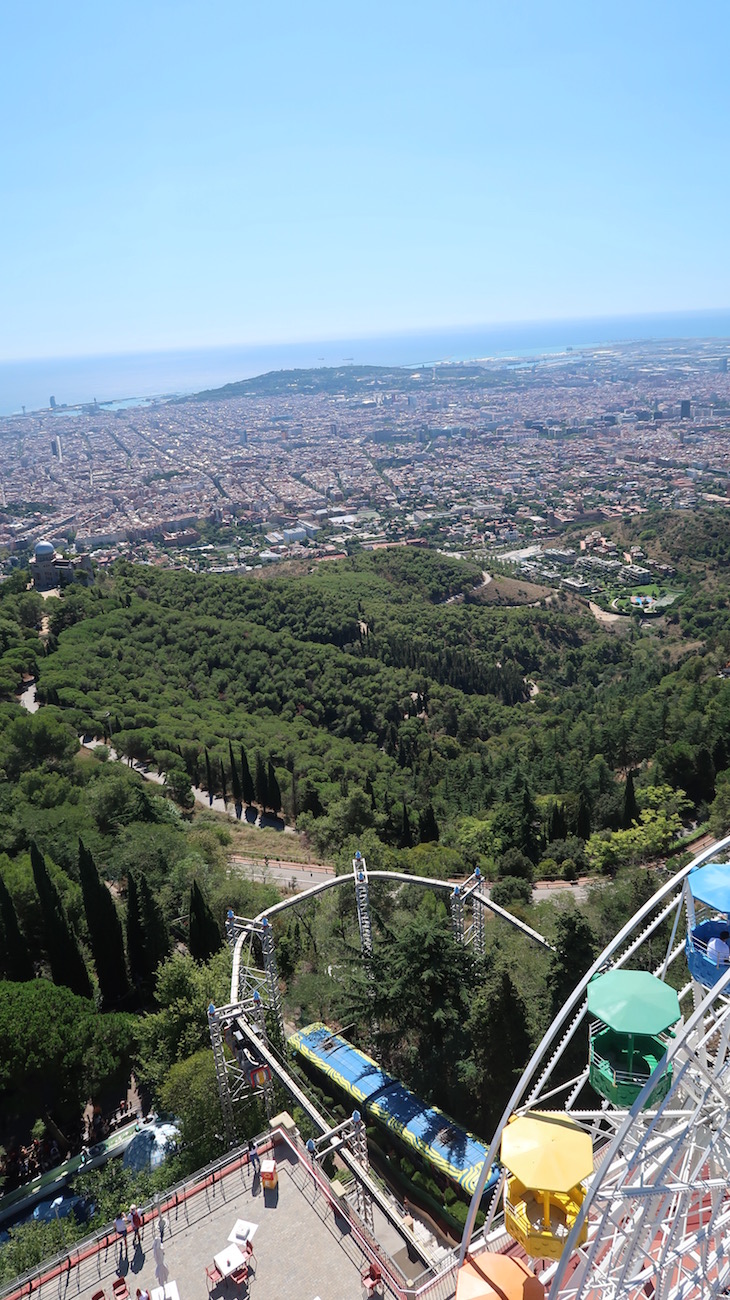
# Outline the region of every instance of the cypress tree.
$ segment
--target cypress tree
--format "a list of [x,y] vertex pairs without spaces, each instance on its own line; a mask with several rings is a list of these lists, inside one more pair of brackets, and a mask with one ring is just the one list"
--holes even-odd
[[31,848],[31,864],[43,918],[46,948],[48,954],[53,982],[65,985],[80,997],[92,998],[93,992],[87,969],[77,940],[73,933],[60,895],[48,872],[44,857],[33,842]]
[[519,846],[522,850],[531,860],[535,861],[539,854],[538,818],[535,804],[529,788],[525,783],[522,795],[522,801],[520,821],[520,842]]
[[257,753],[255,767],[255,787],[256,799],[263,811],[269,806],[269,796],[266,766],[260,753]]
[[242,794],[241,783],[237,766],[234,757],[231,741],[229,740],[229,753],[231,773],[231,781],[234,805],[235,803],[236,816],[240,819],[242,811]]
[[429,802],[426,808],[421,814],[419,820],[419,835],[421,842],[431,842],[439,840],[439,829],[436,820],[432,804]]
[[255,800],[255,795],[254,784],[251,775],[245,750],[242,743],[240,748],[241,762],[241,786],[243,799],[247,805],[253,804]]
[[220,761],[220,780],[224,805],[224,808],[227,804],[227,795],[226,776],[222,758]]
[[633,772],[629,770],[626,781],[624,795],[624,799],[622,819],[622,827],[626,829],[630,828],[638,819],[639,811],[635,795]]
[[295,770],[291,772],[291,812],[292,820],[295,822],[298,815],[298,790]]
[[145,953],[148,975],[152,976],[161,962],[169,955],[170,947],[169,936],[161,909],[153,897],[146,877],[141,874],[139,886],[140,911],[145,944]]
[[111,893],[100,877],[92,855],[79,840],[79,869],[82,892],[91,946],[102,996],[111,1001],[120,999],[128,991],[128,987],[121,922]]
[[401,832],[399,844],[400,848],[412,848],[413,840],[408,813],[405,801],[403,801],[402,808],[402,813]]
[[223,942],[220,930],[211,910],[195,879],[191,884],[189,904],[189,924],[188,945],[191,956],[197,960],[206,961],[219,950]]
[[34,968],[29,946],[20,929],[16,909],[4,881],[0,875],[0,969],[8,980],[18,982],[28,981],[34,979]]
[[280,811],[282,803],[280,787],[276,775],[273,762],[269,759],[267,776],[268,798],[271,809],[276,813]]
[[727,748],[723,737],[719,736],[714,744],[712,752],[712,758],[716,773],[724,771],[728,766],[728,757]]
[[592,820],[590,800],[585,786],[581,785],[579,793],[579,800],[576,823],[576,834],[581,838],[586,840],[590,837]]
[[147,976],[147,966],[144,931],[142,919],[139,891],[136,878],[132,871],[128,871],[127,921],[127,947],[130,970],[133,981],[137,984],[144,982]]
[[565,811],[565,804],[557,801],[551,804],[550,812],[548,820],[547,837],[548,841],[552,842],[556,840],[564,840],[567,835],[567,823]]
[[209,754],[206,747],[205,752],[206,782],[206,786],[209,796],[209,806],[212,806],[214,794],[213,784]]

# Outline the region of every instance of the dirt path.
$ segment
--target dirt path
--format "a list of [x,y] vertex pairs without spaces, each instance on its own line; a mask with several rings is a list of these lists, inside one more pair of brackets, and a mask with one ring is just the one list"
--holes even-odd
[[626,621],[625,616],[606,611],[592,601],[588,601],[591,612],[600,623],[609,624],[614,624]]

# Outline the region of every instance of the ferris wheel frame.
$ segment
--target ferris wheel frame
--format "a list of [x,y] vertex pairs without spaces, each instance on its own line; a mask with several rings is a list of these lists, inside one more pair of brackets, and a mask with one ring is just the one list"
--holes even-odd
[[[662,924],[673,917],[666,953],[654,973],[664,978],[670,965],[683,954],[684,942],[675,942],[683,913],[684,883],[691,872],[730,847],[729,835],[702,852],[664,884],[619,931],[594,962],[545,1033],[514,1090],[495,1133],[471,1201],[460,1248],[459,1265],[465,1261],[489,1170],[499,1154],[503,1129],[513,1115],[544,1107],[568,1113],[599,1142],[600,1164],[588,1184],[585,1198],[558,1259],[540,1273],[554,1300],[618,1300],[623,1297],[651,1295],[657,1300],[693,1295],[709,1297],[730,1284],[730,1255],[725,1263],[722,1234],[730,1229],[730,1201],[725,1208],[725,1188],[730,1170],[730,1116],[728,1142],[718,1139],[715,1145],[722,1148],[719,1169],[727,1172],[709,1176],[706,1163],[717,1156],[704,1146],[703,1108],[730,1098],[730,968],[709,991],[689,980],[680,996],[692,995],[694,1010],[679,1028],[670,1049],[674,1064],[671,1088],[661,1104],[645,1109],[668,1061],[660,1061],[627,1111],[603,1104],[582,1109],[575,1105],[587,1081],[588,1067],[575,1079],[550,1089],[551,1074],[586,1016],[586,988],[596,974],[625,965]],[[702,1210],[691,1242],[681,1236],[678,1203],[699,1194],[709,1216],[705,1223]],[[687,1291],[682,1262],[685,1255],[701,1269],[704,1290]],[[490,1201],[484,1228],[485,1235],[492,1225],[506,1177],[504,1173]],[[636,1185],[628,1179],[650,1169],[658,1174],[652,1185]],[[587,1219],[592,1227],[587,1243],[576,1250]],[[716,1049],[708,1067],[707,1042],[712,1038]],[[659,1250],[664,1272],[657,1288]],[[636,1268],[644,1244],[649,1256]],[[685,1091],[691,1102],[677,1105]],[[611,1220],[620,1210],[622,1223]],[[651,1204],[655,1218],[644,1211]]]

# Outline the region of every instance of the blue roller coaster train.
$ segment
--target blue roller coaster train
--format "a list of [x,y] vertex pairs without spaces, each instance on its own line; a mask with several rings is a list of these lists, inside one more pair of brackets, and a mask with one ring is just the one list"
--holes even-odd
[[[486,1146],[437,1107],[429,1106],[399,1081],[383,1071],[378,1063],[322,1023],[316,1022],[289,1037],[289,1045],[307,1063],[355,1101],[369,1119],[374,1120],[412,1149],[439,1174],[450,1180],[467,1198],[473,1193],[487,1153]],[[499,1178],[499,1169],[495,1164],[487,1181],[485,1191],[494,1186]]]

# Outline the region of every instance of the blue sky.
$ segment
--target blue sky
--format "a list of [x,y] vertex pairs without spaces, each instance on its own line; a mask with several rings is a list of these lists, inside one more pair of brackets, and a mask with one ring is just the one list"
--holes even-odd
[[0,359],[324,338],[479,323],[730,307],[729,81],[726,73],[730,7],[722,2],[478,0],[336,4],[290,0],[253,5],[244,0],[97,0],[4,5],[0,18]]

